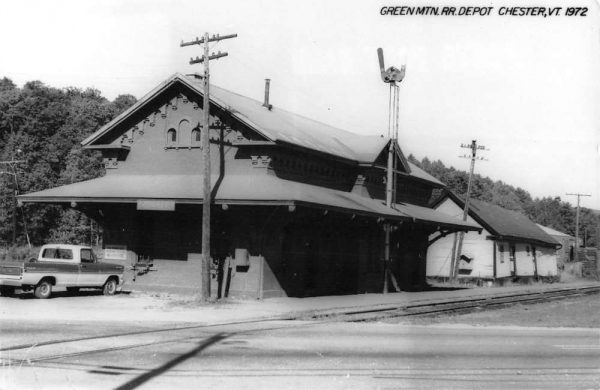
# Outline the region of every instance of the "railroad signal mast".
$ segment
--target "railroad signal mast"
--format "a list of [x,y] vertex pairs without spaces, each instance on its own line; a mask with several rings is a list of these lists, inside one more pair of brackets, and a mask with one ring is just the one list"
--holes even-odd
[[[477,140],[472,140],[470,144],[461,144],[460,148],[470,149],[470,155],[466,154],[458,157],[463,158],[467,158],[471,160],[470,169],[468,180],[467,191],[463,212],[463,221],[467,222],[469,207],[475,163],[476,160],[484,161],[488,160],[477,155],[477,150],[484,151],[490,150],[481,145],[477,145]],[[455,238],[452,252],[453,258],[452,256],[450,275],[452,280],[456,280],[458,273],[458,269],[461,256],[465,232],[461,231],[458,236],[458,244],[457,241],[457,237],[455,234]]]
[[210,252],[210,220],[211,190],[210,143],[209,133],[210,129],[209,109],[210,107],[209,82],[210,78],[209,69],[209,61],[215,59],[227,56],[229,54],[220,52],[209,54],[209,43],[237,37],[237,34],[221,36],[217,34],[210,37],[207,31],[202,38],[195,37],[197,39],[187,42],[181,41],[180,47],[195,45],[204,45],[204,53],[202,57],[190,58],[189,65],[200,63],[204,63],[203,87],[203,123],[201,135],[202,157],[204,166],[203,193],[202,234],[202,247],[201,284],[200,299],[207,302],[210,298],[210,265],[211,261]]
[[[398,136],[399,100],[399,83],[403,80],[406,70],[405,64],[399,69],[392,66],[385,69],[384,62],[383,49],[378,48],[377,51],[382,81],[390,85],[388,120],[388,135],[390,142],[388,153],[386,184],[386,206],[392,208],[392,204],[394,200],[395,189],[394,182],[395,158],[394,159],[395,146]],[[389,269],[390,257],[390,238],[392,227],[388,222],[384,224],[385,237],[384,280],[383,293],[388,293],[388,277],[390,278],[396,290],[400,291],[395,278]]]

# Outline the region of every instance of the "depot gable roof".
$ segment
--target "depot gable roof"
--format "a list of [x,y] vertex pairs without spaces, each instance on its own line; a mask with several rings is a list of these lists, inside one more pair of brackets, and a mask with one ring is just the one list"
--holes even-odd
[[[211,103],[228,112],[235,118],[269,141],[293,145],[335,156],[360,163],[373,163],[391,140],[386,137],[358,135],[308,118],[282,109],[274,106],[270,109],[265,108],[261,102],[213,85],[211,85],[210,90]],[[185,86],[199,97],[203,96],[202,85],[194,78],[177,73],[173,75],[159,85],[124,112],[83,141],[82,145],[87,146],[92,145],[104,135],[116,128],[130,116],[156,97],[160,95],[173,85],[180,84]],[[406,172],[410,173],[410,168],[401,151],[398,156]]]

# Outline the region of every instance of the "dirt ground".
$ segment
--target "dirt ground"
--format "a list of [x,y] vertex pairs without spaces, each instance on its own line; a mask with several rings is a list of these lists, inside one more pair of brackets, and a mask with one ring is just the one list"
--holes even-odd
[[386,321],[390,322],[422,325],[447,323],[456,324],[468,324],[478,326],[512,326],[559,327],[600,328],[600,294],[587,295],[589,296],[578,297],[533,304],[519,304],[509,307],[471,312],[463,314],[443,315],[426,318],[416,318],[410,319],[402,318]]

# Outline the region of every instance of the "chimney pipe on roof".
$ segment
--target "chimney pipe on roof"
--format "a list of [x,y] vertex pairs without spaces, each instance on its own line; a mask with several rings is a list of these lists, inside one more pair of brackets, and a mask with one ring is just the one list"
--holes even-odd
[[266,78],[268,79],[265,79],[265,93],[263,106],[270,110],[272,109],[272,105],[270,104],[269,103],[269,95],[270,83],[270,79]]

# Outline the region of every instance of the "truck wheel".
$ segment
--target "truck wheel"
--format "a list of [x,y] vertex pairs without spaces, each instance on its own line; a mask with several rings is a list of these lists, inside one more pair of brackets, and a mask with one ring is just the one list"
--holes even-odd
[[13,296],[15,291],[15,287],[9,286],[1,286],[0,289],[0,295],[7,297],[11,297]]
[[103,294],[106,295],[114,295],[116,292],[117,288],[117,284],[114,278],[109,278],[103,287]]
[[47,280],[42,280],[35,288],[34,293],[35,297],[42,299],[46,299],[50,297],[52,292],[52,284]]

